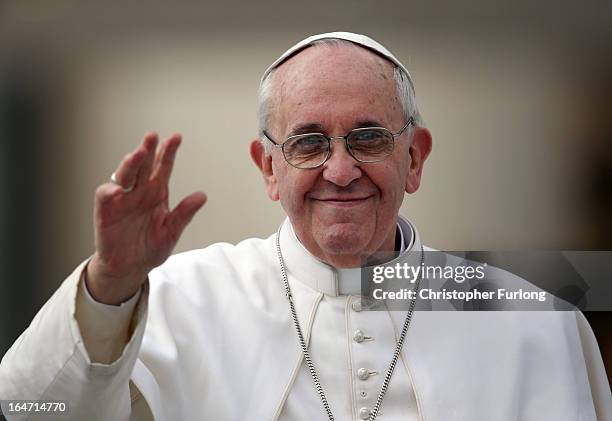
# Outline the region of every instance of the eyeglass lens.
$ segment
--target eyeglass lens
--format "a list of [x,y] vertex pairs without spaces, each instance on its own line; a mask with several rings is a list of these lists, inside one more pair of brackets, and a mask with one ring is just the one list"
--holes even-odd
[[[383,160],[392,153],[394,144],[393,136],[390,132],[380,129],[355,129],[347,137],[347,143],[349,151],[354,158],[362,162],[377,162]],[[312,168],[320,165],[327,159],[329,152],[329,142],[325,136],[318,134],[306,134],[293,137],[286,142],[283,147],[283,152],[287,161],[292,165],[299,168]]]

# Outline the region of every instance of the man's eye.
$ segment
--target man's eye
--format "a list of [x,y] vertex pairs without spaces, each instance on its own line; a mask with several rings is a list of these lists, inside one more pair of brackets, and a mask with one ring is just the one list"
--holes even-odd
[[307,148],[318,147],[322,145],[323,145],[323,139],[319,136],[307,136],[301,138],[296,141],[296,146],[300,147],[301,148]]
[[305,136],[294,140],[291,145],[289,149],[293,150],[293,153],[306,154],[311,154],[318,153],[326,148],[326,139],[321,136],[311,135],[313,136]]
[[379,140],[384,137],[379,131],[375,130],[366,130],[362,131],[356,132],[353,138],[356,141],[361,142],[374,141]]

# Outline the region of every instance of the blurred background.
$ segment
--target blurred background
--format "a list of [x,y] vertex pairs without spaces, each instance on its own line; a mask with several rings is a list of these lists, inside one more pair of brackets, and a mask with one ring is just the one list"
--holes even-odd
[[[237,242],[247,237],[271,235],[284,217],[279,205],[268,200],[260,177],[248,154],[248,143],[257,135],[256,94],[260,74],[288,47],[310,34],[342,29],[370,35],[391,50],[409,68],[415,81],[418,104],[435,141],[419,193],[407,196],[401,212],[415,223],[427,245],[440,249],[483,250],[611,250],[612,243],[612,4],[608,2],[533,1],[403,2],[364,0],[310,1],[297,4],[277,0],[268,2],[155,2],[143,3],[22,0],[0,2],[0,352],[2,356],[65,277],[93,251],[92,208],[94,188],[105,182],[123,156],[138,145],[146,131],[155,130],[163,136],[180,131],[184,138],[171,183],[172,203],[194,190],[206,190],[210,200],[183,235],[177,251],[206,246],[217,241]],[[607,360],[611,364],[610,313],[601,312],[588,314]]]

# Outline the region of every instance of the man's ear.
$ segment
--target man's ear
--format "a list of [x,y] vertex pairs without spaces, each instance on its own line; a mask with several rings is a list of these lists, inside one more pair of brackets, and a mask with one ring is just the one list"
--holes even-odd
[[250,154],[253,161],[262,173],[268,195],[271,200],[278,201],[279,199],[278,185],[276,176],[273,171],[271,154],[266,155],[264,147],[260,139],[253,139],[250,145]]
[[432,139],[430,131],[423,127],[415,127],[413,134],[413,140],[409,150],[411,160],[409,170],[407,174],[405,189],[406,193],[413,193],[417,191],[419,187],[424,163],[431,151],[432,145]]

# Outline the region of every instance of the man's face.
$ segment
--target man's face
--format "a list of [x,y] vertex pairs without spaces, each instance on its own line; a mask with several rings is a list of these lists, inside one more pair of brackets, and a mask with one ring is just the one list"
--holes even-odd
[[[397,214],[406,190],[410,191],[411,155],[409,151],[409,131],[405,131],[396,141],[394,152],[383,162],[365,164],[356,161],[348,152],[343,141],[333,142],[331,155],[323,166],[313,169],[296,169],[286,162],[280,149],[274,148],[266,180],[270,197],[281,202],[291,221],[298,238],[309,251],[319,258],[338,267],[359,267],[361,254],[393,249]],[[314,46],[301,52],[280,66],[274,76],[273,106],[268,133],[279,143],[291,135],[310,132],[320,132],[330,137],[346,135],[350,130],[360,127],[382,126],[396,133],[406,122],[393,77],[393,66],[389,62],[362,48],[349,46],[331,47]]]

